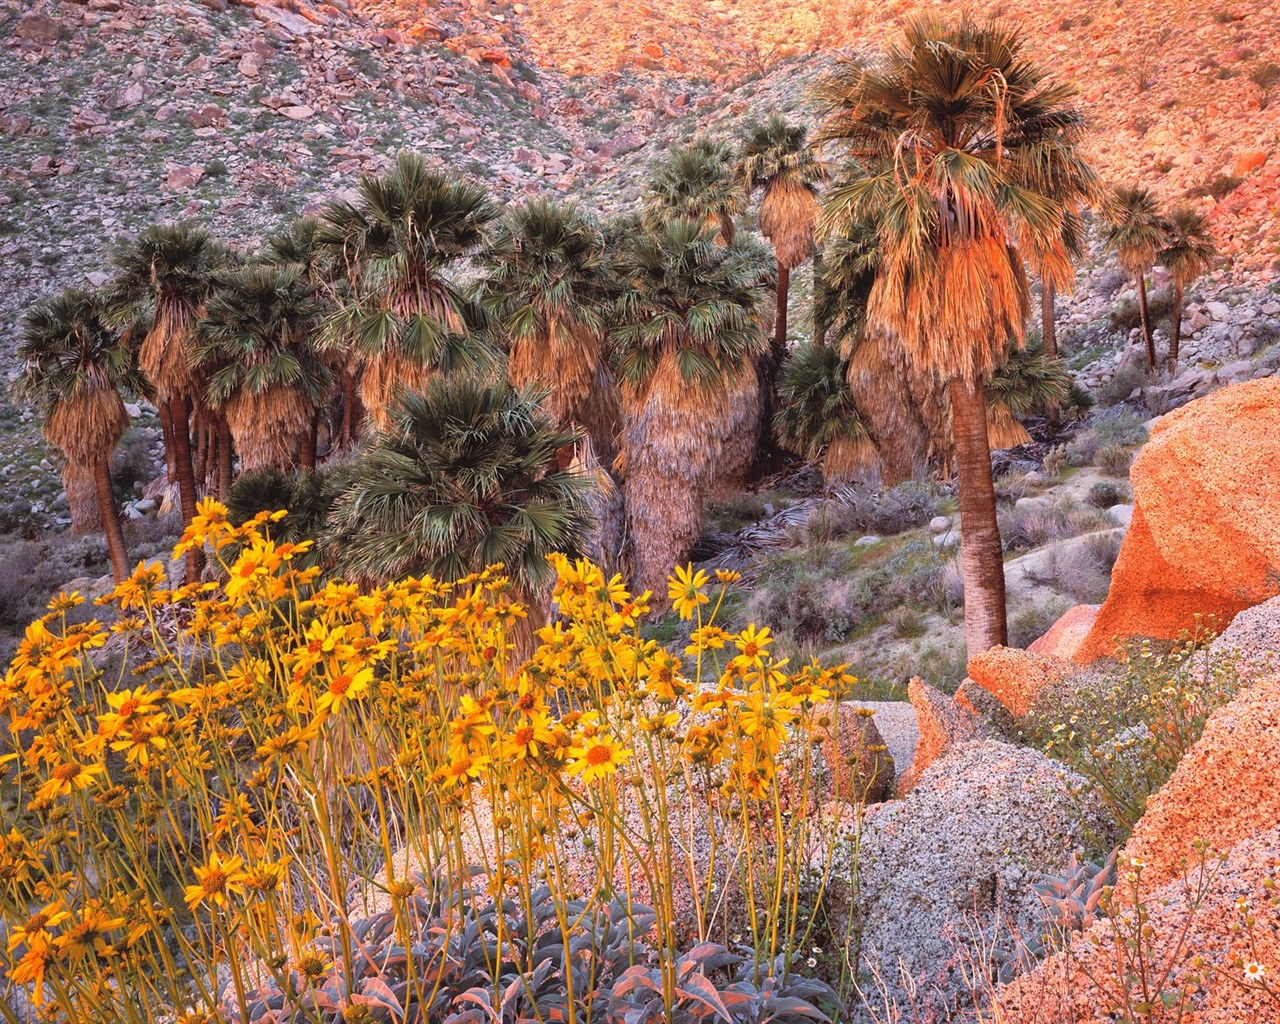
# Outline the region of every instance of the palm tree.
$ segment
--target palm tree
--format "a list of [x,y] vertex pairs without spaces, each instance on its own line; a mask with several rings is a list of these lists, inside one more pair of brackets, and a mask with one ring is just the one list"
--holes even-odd
[[847,382],[847,363],[834,348],[810,344],[799,348],[789,354],[778,378],[779,408],[775,416],[775,434],[782,445],[810,460],[819,460],[824,480],[827,484],[848,482],[861,470],[874,466],[878,460],[875,446]]
[[292,565],[304,567],[330,564],[332,552],[326,544],[325,527],[328,515],[338,497],[346,487],[350,474],[350,462],[345,462],[319,470],[286,472],[276,467],[248,470],[239,475],[224,497],[229,519],[235,525],[242,525],[263,510],[285,510],[288,516],[270,526],[270,536],[278,543],[299,543],[310,539],[315,544],[308,552],[294,554]]
[[1019,34],[994,24],[978,25],[965,19],[952,28],[931,17],[909,23],[904,40],[876,64],[842,59],[819,86],[828,113],[818,141],[841,143],[854,166],[864,168],[830,189],[824,217],[832,227],[871,220],[877,235],[879,263],[868,301],[867,320],[899,338],[912,362],[948,385],[959,488],[967,647],[971,656],[1007,640],[1004,574],[991,468],[984,383],[1003,360],[1010,339],[1021,345],[1029,308],[1029,291],[1020,247],[1046,257],[1061,234],[1068,209],[1051,188],[1063,162],[1075,162],[1081,119],[1069,105],[1073,90],[1050,82],[1041,68],[1023,56]]
[[651,230],[672,219],[690,220],[705,224],[716,231],[721,244],[731,245],[736,237],[734,218],[745,206],[745,196],[739,182],[732,173],[732,155],[728,146],[700,137],[687,147],[674,147],[649,183],[644,202],[644,222]]
[[597,453],[607,461],[613,457],[620,414],[618,390],[604,348],[609,303],[609,256],[600,226],[575,207],[541,198],[513,210],[503,222],[487,255],[488,271],[481,287],[481,301],[509,348],[507,372],[513,386],[545,392],[544,407],[560,425],[582,424],[591,436]]
[[[323,224],[316,217],[297,217],[268,238],[263,254],[263,261],[275,266],[299,268],[307,282],[315,286],[317,297],[324,304],[326,317],[349,300],[352,285],[345,275],[345,266],[334,260],[322,238]],[[330,337],[321,332],[320,351],[326,363],[339,378],[338,397],[341,403],[340,420],[332,434],[334,447],[349,448],[355,444],[363,411],[359,396],[360,355],[347,337]]]
[[633,234],[616,258],[623,291],[618,300],[613,340],[623,398],[624,424],[621,458],[625,465],[627,518],[637,589],[655,589],[689,552],[701,529],[703,505],[729,437],[740,433],[758,414],[749,401],[759,391],[741,385],[754,380],[754,361],[768,345],[759,319],[768,295],[768,262],[760,247],[718,246],[706,221],[672,220],[650,233]]
[[67,458],[63,481],[92,478],[115,581],[120,582],[129,575],[128,556],[112,488],[110,469],[112,455],[129,422],[120,393],[121,388],[148,395],[149,389],[137,368],[136,357],[125,335],[109,326],[105,303],[99,295],[73,288],[36,303],[24,316],[18,355],[23,364],[14,385],[16,396],[35,405],[43,415],[43,433]]
[[764,191],[758,218],[761,230],[773,246],[777,264],[777,309],[772,357],[775,372],[786,346],[787,320],[790,273],[807,259],[812,251],[819,210],[816,185],[825,178],[825,172],[814,152],[807,144],[805,126],[789,124],[781,115],[776,114],[750,130],[737,157],[736,174],[744,192],[749,195],[760,189]]
[[406,394],[392,416],[392,430],[380,433],[349,467],[350,476],[328,519],[339,571],[358,580],[381,580],[426,573],[450,582],[500,561],[526,598],[537,596],[552,576],[546,557],[553,552],[577,553],[590,524],[586,509],[588,478],[554,468],[556,452],[577,440],[577,431],[556,425],[539,406],[538,396],[516,390],[506,382],[484,383],[464,375],[442,375],[430,381],[422,394]]
[[1174,301],[1170,316],[1170,342],[1167,367],[1171,377],[1177,374],[1185,290],[1211,266],[1217,254],[1215,243],[1207,228],[1205,218],[1193,209],[1183,206],[1172,211],[1166,225],[1166,237],[1163,248],[1157,253],[1157,261],[1171,272],[1174,290]]
[[207,403],[225,416],[241,458],[242,469],[315,467],[315,413],[333,385],[332,373],[320,358],[315,343],[321,308],[312,285],[306,281],[297,265],[287,267],[251,266],[226,276],[208,302],[205,316],[197,323],[197,365],[208,372]]
[[[170,484],[176,480],[183,523],[188,524],[195,513],[197,493],[190,440],[190,420],[202,390],[193,368],[193,327],[220,273],[231,264],[231,254],[204,229],[189,223],[154,225],[119,249],[115,258],[116,275],[110,287],[109,302],[113,319],[119,323],[139,317],[144,330],[137,358],[142,371],[156,391],[170,472]],[[200,557],[194,550],[187,557],[187,582],[193,582],[199,571]]]
[[1042,349],[1029,346],[1023,349],[1011,348],[1005,363],[994,371],[986,385],[989,439],[992,449],[1010,448],[1031,441],[1031,436],[1017,418],[1043,413],[1050,407],[1058,408],[1072,399],[1072,377],[1065,364]]
[[1167,242],[1167,225],[1160,212],[1157,198],[1150,189],[1135,187],[1117,187],[1104,205],[1104,214],[1108,227],[1106,239],[1108,249],[1115,252],[1122,268],[1133,277],[1136,286],[1140,321],[1146,351],[1149,375],[1156,372],[1156,354],[1149,315],[1146,275],[1156,261],[1157,255]]
[[332,201],[324,208],[318,240],[340,272],[351,281],[350,293],[325,329],[330,344],[354,346],[364,360],[360,397],[378,430],[390,427],[396,392],[417,393],[437,371],[487,367],[493,355],[477,331],[479,312],[449,275],[451,267],[479,252],[485,240],[485,227],[498,216],[498,208],[484,189],[434,170],[418,155],[401,152],[393,168],[381,176],[362,176],[359,202]]

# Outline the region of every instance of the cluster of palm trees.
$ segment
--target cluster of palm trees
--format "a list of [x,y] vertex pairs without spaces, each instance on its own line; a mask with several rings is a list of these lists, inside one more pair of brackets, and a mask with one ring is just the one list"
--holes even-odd
[[[297,507],[292,526],[320,536],[319,558],[348,577],[373,579],[422,570],[453,577],[500,560],[529,592],[540,586],[550,550],[582,550],[629,569],[635,586],[655,589],[698,539],[705,500],[764,471],[779,446],[817,460],[835,480],[876,464],[888,483],[926,470],[958,476],[969,650],[1006,641],[1002,562],[989,449],[1027,439],[1015,416],[1070,401],[1070,380],[1052,350],[1023,352],[1032,274],[1050,291],[1068,285],[1097,183],[1077,148],[1083,128],[1071,94],[1023,56],[1017,34],[995,25],[922,19],[877,63],[841,60],[818,87],[825,114],[815,136],[776,115],[748,130],[737,149],[702,138],[672,150],[649,184],[640,212],[601,222],[574,205],[541,199],[504,211],[485,190],[404,153],[385,174],[361,178],[358,198],[289,225],[256,253],[235,252],[192,224],[155,226],[122,247],[104,293],[68,292],[39,304],[26,317],[20,394],[44,408],[48,438],[66,452],[68,477],[93,478],[104,521],[115,519],[108,464],[125,426],[122,391],[155,398],[177,499],[187,520],[202,489],[240,505]],[[814,256],[813,341],[787,351],[790,275]],[[618,533],[607,531],[592,491],[619,495]],[[765,247],[735,227],[755,195]],[[106,529],[117,576],[128,566],[118,521]]]
[[1166,214],[1154,192],[1144,187],[1123,186],[1115,189],[1103,204],[1107,247],[1116,254],[1122,268],[1133,277],[1136,288],[1141,332],[1146,351],[1148,375],[1157,374],[1157,358],[1148,300],[1147,275],[1155,265],[1163,266],[1169,273],[1173,288],[1166,370],[1170,376],[1176,375],[1180,352],[1181,327],[1186,289],[1211,267],[1217,253],[1204,217],[1189,206],[1179,206]]

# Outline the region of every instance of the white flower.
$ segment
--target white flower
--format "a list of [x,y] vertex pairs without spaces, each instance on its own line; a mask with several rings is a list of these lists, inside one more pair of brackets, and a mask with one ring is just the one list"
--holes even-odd
[[1259,983],[1264,979],[1266,973],[1265,968],[1262,964],[1250,961],[1244,964],[1244,977],[1246,982]]
[[1131,866],[1140,870],[1146,866],[1144,861],[1134,856],[1130,861]]
[[806,959],[806,963],[809,968],[813,968],[817,966],[817,960],[812,956]]

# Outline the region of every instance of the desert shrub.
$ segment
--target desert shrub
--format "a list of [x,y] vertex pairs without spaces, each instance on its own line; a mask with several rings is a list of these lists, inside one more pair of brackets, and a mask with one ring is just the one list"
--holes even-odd
[[1187,750],[1198,740],[1211,713],[1232,699],[1241,685],[1233,660],[1208,656],[1202,649],[1207,635],[1185,639],[1163,654],[1146,643],[1129,648],[1127,659],[1112,672],[1080,683],[1052,687],[1037,698],[1024,723],[1029,739],[1088,779],[1098,800],[1126,837],[1145,809],[1148,797],[1165,783]]
[[[1110,324],[1114,330],[1128,332],[1141,325],[1140,309],[1136,295],[1126,294],[1115,302],[1109,315]],[[1148,320],[1153,328],[1162,320],[1167,318],[1172,311],[1174,298],[1171,290],[1162,289],[1148,292]]]
[[1147,388],[1152,382],[1144,364],[1130,363],[1118,369],[1108,381],[1097,390],[1097,403],[1105,409],[1109,409],[1127,400],[1134,391]]
[[1114,444],[1108,444],[1099,448],[1095,456],[1095,462],[1102,472],[1110,476],[1127,478],[1133,458],[1133,453],[1130,449]]
[[1024,649],[1045,634],[1066,609],[1065,605],[1047,603],[1043,605],[1035,605],[1021,609],[1010,616],[1008,622],[1009,646]]
[[1031,550],[1053,542],[1069,539],[1111,525],[1098,510],[1079,506],[1070,496],[1064,495],[1052,502],[1041,501],[1018,508],[998,510],[998,520],[1002,539],[1006,552]]
[[1219,173],[1199,186],[1188,191],[1189,198],[1204,197],[1211,197],[1219,201],[1240,186],[1245,179],[1241,176]]
[[8,657],[16,641],[14,637],[34,618],[44,611],[47,601],[69,581],[78,577],[99,577],[110,571],[104,541],[98,537],[78,537],[68,534],[55,534],[38,541],[11,537],[0,537],[0,655]]
[[1060,478],[1062,471],[1068,460],[1066,445],[1056,445],[1046,453],[1044,460],[1044,471],[1047,478],[1054,480]]
[[115,450],[112,469],[112,476],[117,485],[128,489],[136,485],[149,483],[156,475],[157,467],[150,450],[153,443],[153,431],[145,428],[133,426],[128,429]]
[[1080,603],[1096,604],[1104,601],[1109,590],[1111,573],[1118,556],[1121,544],[1121,536],[1116,530],[1107,530],[1085,538],[1081,543],[1050,552],[1050,577],[1057,587]]
[[1028,496],[1032,488],[1026,479],[1026,473],[1003,473],[993,481],[997,500],[1009,503],[1015,503],[1018,499]]
[[896,637],[903,638],[919,637],[927,630],[924,617],[917,608],[903,605],[891,610],[886,617],[886,622]]
[[1126,498],[1117,484],[1107,481],[1098,481],[1091,486],[1088,495],[1088,503],[1096,508],[1105,509],[1124,502]]
[[955,608],[947,583],[947,569],[950,559],[936,548],[930,541],[918,540],[903,545],[878,568],[882,578],[874,581],[874,589],[879,596],[876,602],[880,606],[874,610],[887,610],[894,605],[907,605],[935,611],[948,616]]
[[1066,450],[1066,461],[1073,466],[1084,466],[1092,464],[1099,450],[1107,446],[1134,446],[1144,443],[1147,438],[1147,430],[1141,419],[1136,413],[1126,409],[1109,409],[1095,415],[1086,430],[1080,432],[1068,444]]
[[918,640],[907,650],[896,650],[886,653],[867,656],[854,665],[859,678],[878,690],[883,699],[905,699],[908,681],[914,676],[948,694],[953,694],[966,676],[968,659],[962,640],[933,642]]
[[[272,541],[267,513],[233,527],[221,505],[204,503],[174,555],[203,547],[224,583],[173,594],[159,566],[142,566],[111,595],[122,616],[116,628],[75,620],[82,599],[63,595],[37,620],[5,679],[3,711],[20,724],[0,803],[0,912],[9,940],[0,957],[8,981],[67,1019],[119,1024],[164,1018],[266,1022],[348,1019],[490,1021],[488,998],[502,1000],[501,1019],[562,1019],[567,977],[591,958],[581,927],[607,906],[609,923],[648,944],[599,974],[617,1018],[690,1021],[727,997],[749,1014],[823,1016],[798,1000],[821,997],[839,1014],[831,990],[791,978],[813,928],[814,872],[849,841],[848,827],[816,807],[825,770],[815,750],[821,708],[853,684],[845,669],[779,661],[768,629],[723,630],[715,616],[736,576],[680,570],[669,580],[673,610],[698,624],[685,657],[644,642],[637,625],[649,608],[588,563],[552,555],[559,620],[531,635],[500,566],[451,584],[417,577],[360,590],[297,566],[304,547]],[[113,693],[97,661],[103,649],[132,670]],[[469,881],[470,900],[441,908],[438,880]],[[468,951],[460,966],[420,957],[457,938]],[[689,938],[735,945],[735,956],[700,946],[681,955]],[[26,924],[55,894],[57,903],[36,927]],[[539,954],[557,943],[569,953],[557,963]],[[443,919],[461,929],[452,935],[423,924]]]
[[852,529],[879,535],[895,535],[926,524],[930,519],[944,511],[949,491],[944,486],[924,481],[907,481],[886,491],[878,492],[852,487],[836,488],[836,500],[848,508],[847,516]]

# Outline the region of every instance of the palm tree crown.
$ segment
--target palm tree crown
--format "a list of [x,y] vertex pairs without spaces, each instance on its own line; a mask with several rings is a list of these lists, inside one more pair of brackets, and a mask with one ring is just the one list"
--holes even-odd
[[818,217],[817,186],[825,177],[825,170],[807,141],[807,129],[802,125],[789,124],[781,115],[775,115],[751,129],[743,143],[737,159],[736,173],[744,191],[749,194],[761,188],[764,194],[760,210],[760,228],[773,246],[779,263],[791,270],[804,262],[811,250]]
[[858,470],[874,465],[876,458],[875,448],[848,384],[846,361],[835,348],[810,344],[800,347],[790,354],[782,369],[778,384],[780,407],[775,417],[775,430],[780,443],[811,460],[821,459],[824,480],[828,483],[848,481]]
[[351,465],[349,482],[330,516],[338,553],[338,568],[355,579],[384,579],[425,572],[444,580],[455,580],[499,561],[528,595],[540,587],[552,576],[546,557],[553,552],[577,553],[590,524],[586,506],[587,478],[553,469],[556,451],[575,442],[576,432],[556,426],[540,408],[535,396],[518,391],[505,382],[488,384],[457,374],[432,380],[423,394],[406,396],[393,417],[393,430],[378,435],[370,447]]
[[672,148],[667,159],[650,181],[644,203],[645,223],[652,228],[672,219],[692,220],[716,228],[723,244],[732,244],[735,237],[734,217],[745,207],[745,196],[740,185],[731,172],[731,151],[727,145],[700,137],[688,146]]
[[310,430],[316,410],[332,388],[334,375],[320,359],[315,343],[322,308],[313,286],[304,277],[300,265],[283,267],[251,266],[226,276],[220,289],[209,299],[205,317],[197,324],[198,364],[210,372],[206,395],[209,403],[225,412],[245,468],[273,465],[284,468],[294,463],[301,441]]
[[1182,206],[1173,210],[1165,223],[1166,232],[1163,246],[1157,254],[1158,263],[1170,271],[1174,287],[1174,304],[1170,314],[1170,344],[1168,358],[1168,369],[1171,375],[1176,373],[1178,361],[1185,290],[1211,267],[1217,254],[1216,246],[1207,226],[1205,218],[1189,207]]
[[610,451],[617,418],[616,387],[604,355],[606,320],[610,302],[609,259],[600,225],[575,207],[541,198],[515,209],[502,223],[486,256],[488,271],[482,284],[481,301],[509,347],[508,374],[513,385],[546,391],[546,408],[560,424],[584,423],[602,451]]
[[353,345],[367,360],[363,382],[364,401],[380,428],[388,425],[395,391],[419,389],[434,371],[486,366],[492,356],[476,332],[479,312],[448,274],[458,262],[478,252],[484,243],[486,226],[498,216],[498,208],[485,189],[431,169],[421,157],[401,152],[393,168],[381,176],[362,176],[359,202],[334,201],[326,206],[317,238],[339,269],[352,281],[352,293],[328,326],[327,335],[336,345]]

